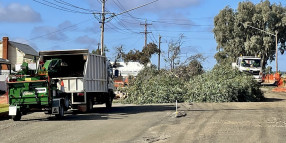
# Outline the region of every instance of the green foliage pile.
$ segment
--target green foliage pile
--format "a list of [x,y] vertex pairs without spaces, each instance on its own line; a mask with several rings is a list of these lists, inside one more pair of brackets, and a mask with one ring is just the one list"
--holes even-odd
[[259,101],[263,99],[264,97],[259,85],[256,81],[253,80],[251,76],[229,68],[229,67],[220,66],[216,66],[212,71],[206,72],[200,75],[193,77],[186,81],[177,76],[173,73],[169,71],[163,70],[159,71],[152,67],[147,67],[138,74],[137,78],[132,81],[129,86],[126,90],[128,96],[124,102],[125,103],[141,104],[164,103],[174,103],[177,99],[179,103],[180,102],[240,102]]
[[185,101],[190,102],[242,102],[257,101],[261,101],[264,97],[262,92],[260,89],[260,85],[254,80],[253,80],[252,76],[238,71],[237,70],[233,70],[229,67],[225,66],[217,65],[213,70],[204,74],[200,75],[195,78],[190,80],[186,85],[187,91]]
[[160,103],[174,103],[177,99],[179,102],[183,102],[183,95],[184,95],[186,91],[184,91],[184,82],[177,77],[171,73],[167,71],[160,71],[160,72],[153,67],[146,67],[145,69],[141,71],[134,81],[131,82],[130,85],[127,89],[128,97],[125,101],[125,103],[143,104]]

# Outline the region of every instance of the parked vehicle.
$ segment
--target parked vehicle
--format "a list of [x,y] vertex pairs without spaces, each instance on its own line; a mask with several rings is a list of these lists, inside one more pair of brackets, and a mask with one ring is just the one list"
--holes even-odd
[[91,110],[94,104],[101,104],[105,103],[107,108],[111,108],[113,99],[115,95],[113,91],[112,68],[105,56],[90,54],[88,50],[65,50],[61,51],[39,51],[40,59],[37,65],[37,71],[29,71],[28,64],[24,63],[21,68],[23,69],[18,74],[11,77],[8,83],[9,89],[9,115],[11,115],[14,120],[20,120],[22,115],[35,109],[45,111],[45,113],[54,115],[58,118],[62,118],[64,115],[64,111],[71,109],[77,109],[85,112]]
[[262,69],[261,58],[256,57],[252,56],[241,56],[239,57],[238,57],[235,63],[232,63],[232,67],[235,69],[237,69],[242,72],[246,72],[252,75],[257,82],[261,83],[262,81],[262,76],[263,74]]

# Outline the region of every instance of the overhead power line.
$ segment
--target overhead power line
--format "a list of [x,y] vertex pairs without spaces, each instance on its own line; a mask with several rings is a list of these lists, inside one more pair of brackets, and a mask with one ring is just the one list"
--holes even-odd
[[[127,11],[126,10],[119,0],[117,0],[118,4],[113,0],[113,1],[116,5],[117,7],[123,11]],[[135,17],[128,12],[127,13],[128,15],[135,20],[140,22],[141,21],[135,18],[137,17]]]
[[82,10],[92,12],[96,12],[94,10],[86,9],[87,8],[82,8],[78,6],[72,4],[62,0],[53,0],[56,2],[60,3],[60,4],[75,8]]
[[[106,22],[108,22],[114,18],[115,17],[129,12],[134,10],[145,6],[153,3],[158,1],[159,0],[155,0],[149,3],[133,8],[126,11],[125,11],[115,14],[116,13],[112,13],[106,12],[106,10],[105,6],[106,0],[101,0],[102,4],[102,12],[100,13],[94,13],[94,15],[99,14],[100,16],[100,20],[99,20],[101,24],[101,55],[103,55],[104,49],[103,51],[104,47],[104,31],[105,27],[104,27]],[[107,17],[108,13],[111,16]]]
[[[204,30],[206,31],[193,31],[189,30],[191,31],[185,30],[173,30],[159,29],[155,29],[151,31],[155,31],[168,32],[183,32],[187,33],[191,32],[196,33],[212,33],[212,31]],[[137,29],[133,29],[127,28],[129,29],[117,29],[120,30],[139,30]],[[144,33],[143,31],[142,33]]]
[[124,11],[120,13],[115,14],[108,18],[106,19],[112,18],[116,16],[124,14],[139,8],[141,8],[145,6],[149,5],[158,1],[160,0],[154,0],[154,1],[147,3],[137,7]]
[[86,14],[93,14],[94,12],[81,11],[69,8],[68,7],[59,5],[56,3],[51,2],[47,0],[32,0],[40,4],[56,9],[67,12],[75,13]]
[[72,25],[69,26],[55,31],[42,35],[35,37],[34,37],[28,40],[31,41],[29,40],[34,40],[40,38],[50,35],[65,31],[65,30],[70,29],[76,26],[81,24],[92,20],[93,19],[89,19],[82,21],[76,24]]

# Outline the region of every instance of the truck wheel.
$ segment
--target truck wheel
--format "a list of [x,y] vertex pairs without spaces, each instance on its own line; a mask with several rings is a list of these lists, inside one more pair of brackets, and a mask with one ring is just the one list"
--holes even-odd
[[12,116],[12,118],[14,121],[18,121],[21,120],[21,116],[22,116],[20,111],[18,109],[17,112],[15,116]]
[[106,107],[107,109],[111,109],[112,105],[112,102],[113,100],[111,96],[108,96],[106,103]]
[[57,114],[55,115],[57,119],[62,119],[64,116],[64,106],[61,104],[59,108],[59,114]]
[[69,105],[69,103],[70,101],[67,95],[64,99],[64,109],[66,112],[69,108],[70,103]]

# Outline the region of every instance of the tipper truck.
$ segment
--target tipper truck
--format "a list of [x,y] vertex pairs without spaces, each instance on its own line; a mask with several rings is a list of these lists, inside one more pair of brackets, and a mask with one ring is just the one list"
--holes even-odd
[[15,75],[10,77],[8,82],[9,92],[9,114],[13,120],[20,120],[22,115],[32,111],[43,111],[47,114],[53,114],[59,119],[64,117],[64,112],[69,109],[80,110],[84,112],[91,110],[94,104],[101,104],[105,103],[107,108],[111,108],[113,99],[115,95],[113,91],[114,89],[112,78],[112,67],[106,57],[98,55],[90,54],[88,50],[84,49],[80,50],[45,51],[39,52],[40,58],[37,64],[37,71],[30,71],[27,63],[23,63],[22,70]]

